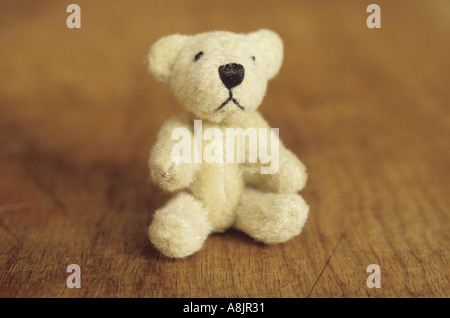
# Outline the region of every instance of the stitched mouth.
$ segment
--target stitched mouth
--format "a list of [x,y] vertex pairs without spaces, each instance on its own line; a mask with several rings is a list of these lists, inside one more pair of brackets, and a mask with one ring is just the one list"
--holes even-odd
[[233,90],[229,89],[229,97],[217,108],[213,111],[215,112],[219,111],[221,109],[230,102],[232,102],[238,107],[242,110],[244,110],[244,107],[240,105],[238,101],[233,97],[232,91]]

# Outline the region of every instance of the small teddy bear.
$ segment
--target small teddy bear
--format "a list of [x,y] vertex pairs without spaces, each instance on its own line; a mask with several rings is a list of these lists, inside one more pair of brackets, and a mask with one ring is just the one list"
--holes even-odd
[[[267,82],[279,72],[283,57],[283,43],[279,36],[271,30],[262,30],[246,34],[239,34],[223,31],[208,32],[195,35],[172,35],[161,38],[152,47],[148,56],[149,71],[157,80],[169,86],[180,103],[187,109],[188,113],[176,116],[166,121],[160,131],[149,158],[150,178],[165,191],[175,193],[172,199],[164,206],[156,211],[149,229],[149,239],[161,253],[169,257],[183,258],[200,250],[208,236],[214,232],[222,232],[232,227],[246,233],[258,241],[268,244],[285,242],[300,233],[308,215],[309,207],[297,192],[303,188],[307,179],[306,169],[296,156],[285,147],[257,110],[266,92]],[[269,167],[269,163],[256,155],[271,152],[276,163]],[[241,143],[235,142],[239,137],[236,131],[245,133]],[[241,160],[252,156],[253,160]],[[252,139],[253,143],[244,141]],[[210,159],[205,156],[208,151]]]

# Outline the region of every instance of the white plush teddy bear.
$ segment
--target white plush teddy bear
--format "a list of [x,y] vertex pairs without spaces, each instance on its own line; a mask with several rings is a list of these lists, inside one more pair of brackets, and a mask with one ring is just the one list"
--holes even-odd
[[[173,35],[162,38],[153,45],[148,56],[149,69],[156,79],[170,87],[181,104],[189,112],[174,117],[165,122],[152,149],[149,162],[151,180],[166,191],[175,193],[173,198],[164,206],[156,211],[149,229],[150,240],[165,256],[180,258],[188,256],[201,249],[209,234],[233,227],[246,233],[255,239],[268,244],[284,242],[299,234],[307,218],[309,207],[297,192],[303,188],[307,178],[306,169],[293,153],[286,149],[257,110],[265,94],[268,81],[278,73],[283,59],[283,45],[279,35],[267,29],[247,34],[239,34],[221,31],[203,33],[196,35]],[[277,162],[269,169],[269,163],[260,158],[242,161],[238,154],[240,149],[248,159],[255,154],[268,153],[277,154],[271,158]],[[254,138],[255,143],[237,144],[227,149],[229,142],[235,141],[235,136],[229,134],[233,129],[244,133],[244,141]],[[208,149],[215,160],[206,160],[204,156]],[[184,153],[176,156],[182,140]],[[226,135],[227,141],[218,140]],[[211,144],[216,146],[211,152]]]

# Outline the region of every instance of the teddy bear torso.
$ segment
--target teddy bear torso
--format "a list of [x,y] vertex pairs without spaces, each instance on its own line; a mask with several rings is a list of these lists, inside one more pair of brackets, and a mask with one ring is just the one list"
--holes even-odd
[[[212,227],[218,232],[224,231],[232,225],[234,221],[234,213],[240,199],[245,183],[242,170],[242,164],[234,162],[227,162],[226,157],[226,145],[224,138],[223,143],[223,163],[208,163],[203,159],[200,169],[197,171],[193,181],[189,188],[190,192],[203,203],[209,211],[209,217]],[[204,132],[209,128],[217,128],[222,132],[222,136],[226,135],[226,128],[222,125],[204,121],[202,123],[202,131]],[[202,149],[204,150],[212,141],[208,140],[202,140]],[[237,149],[235,147],[235,154]]]
[[231,163],[204,163],[196,175],[194,180],[189,189],[195,197],[201,201],[209,211],[209,219],[213,228],[219,232],[223,231],[230,227],[234,221],[234,211],[238,205],[244,184],[244,182],[239,164]]

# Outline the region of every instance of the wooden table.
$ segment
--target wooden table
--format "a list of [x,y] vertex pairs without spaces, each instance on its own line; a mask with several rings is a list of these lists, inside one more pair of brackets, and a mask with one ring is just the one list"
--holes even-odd
[[[76,0],[81,8],[81,29],[67,29],[66,1],[2,1],[0,24],[0,297],[438,297],[449,297],[450,197],[449,193],[450,161],[450,1],[380,1],[382,29],[367,28],[366,2],[306,1],[133,1],[129,2]],[[260,109],[272,126],[280,128],[280,136],[308,167],[310,178],[302,194],[312,208],[302,235],[287,243],[267,247],[236,231],[212,235],[198,254],[182,260],[166,259],[153,249],[146,235],[153,212],[169,198],[148,182],[147,158],[160,126],[170,116],[182,111],[171,92],[148,74],[144,61],[148,48],[160,37],[177,32],[191,34],[209,30],[224,29],[237,32],[250,32],[263,27],[277,31],[285,42],[285,60],[279,76],[269,84],[268,93]],[[78,264],[81,269],[81,288],[67,289],[67,265]],[[367,288],[368,265],[379,264],[381,273],[381,288]]]

